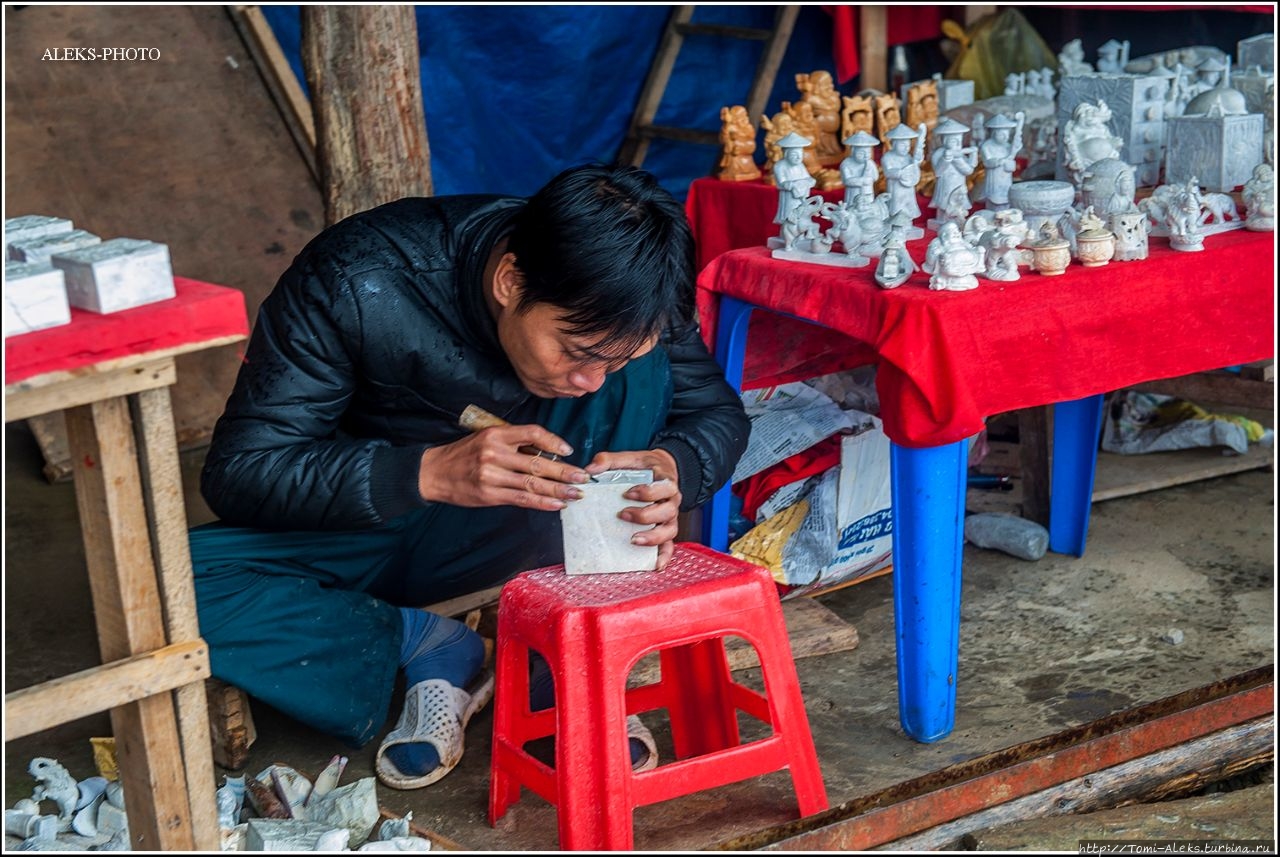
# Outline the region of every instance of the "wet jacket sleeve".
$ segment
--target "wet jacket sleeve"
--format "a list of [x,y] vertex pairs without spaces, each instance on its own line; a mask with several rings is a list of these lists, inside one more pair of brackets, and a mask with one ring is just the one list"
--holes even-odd
[[272,529],[352,529],[372,526],[423,503],[417,491],[418,464],[425,446],[393,447],[384,440],[351,438],[340,431],[340,421],[356,389],[354,357],[361,351],[360,309],[350,284],[332,268],[321,276],[307,263],[295,263],[262,305],[239,375],[222,417],[217,421],[201,480],[201,491],[212,511],[226,523]]
[[667,426],[657,435],[654,446],[670,453],[677,463],[683,510],[688,510],[704,504],[728,480],[746,448],[750,426],[740,397],[726,381],[720,367],[704,345],[696,322],[685,321],[668,328],[662,340],[671,364],[673,395]]

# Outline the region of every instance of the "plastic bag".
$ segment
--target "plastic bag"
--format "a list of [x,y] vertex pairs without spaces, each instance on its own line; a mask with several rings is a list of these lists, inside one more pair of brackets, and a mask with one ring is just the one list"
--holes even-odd
[[1004,94],[1006,75],[1047,67],[1058,70],[1057,57],[1017,8],[1007,5],[994,14],[983,17],[966,33],[956,22],[944,21],[941,26],[947,36],[960,42],[961,50],[945,75],[949,79],[968,79],[974,81],[975,101]]
[[1101,446],[1104,451],[1125,454],[1139,454],[1202,447],[1226,446],[1238,454],[1245,454],[1250,442],[1271,443],[1272,433],[1256,421],[1237,415],[1213,414],[1190,402],[1165,395],[1127,390],[1114,395],[1108,407]]

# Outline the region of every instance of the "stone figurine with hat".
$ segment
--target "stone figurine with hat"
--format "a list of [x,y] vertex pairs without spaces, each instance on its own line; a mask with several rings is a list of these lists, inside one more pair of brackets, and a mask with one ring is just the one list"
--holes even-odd
[[778,209],[773,221],[776,225],[786,223],[790,214],[807,200],[817,180],[810,174],[803,161],[804,149],[812,143],[809,139],[793,132],[777,141],[777,146],[783,150],[783,158],[775,163],[772,170],[779,196]]
[[1016,155],[1022,147],[1022,132],[1026,114],[1020,111],[1013,120],[1001,112],[984,124],[989,136],[979,144],[978,152],[985,170],[982,183],[974,188],[974,201],[984,201],[987,209],[993,211],[1009,207],[1009,191],[1017,166]]
[[840,168],[841,179],[845,187],[844,202],[854,206],[859,196],[874,197],[874,183],[879,179],[880,171],[872,157],[872,149],[881,143],[877,138],[862,129],[842,140],[848,148],[848,155],[841,161]]
[[937,211],[948,207],[956,190],[962,187],[967,197],[967,179],[976,170],[978,154],[975,146],[963,147],[963,136],[971,129],[948,116],[933,129],[934,138],[942,142],[934,144],[931,160],[935,175],[935,187],[929,205]]
[[905,124],[900,124],[891,129],[886,136],[889,148],[882,157],[880,166],[884,174],[888,199],[888,207],[891,218],[902,212],[909,221],[904,234],[905,241],[923,237],[924,230],[911,224],[922,214],[917,199],[917,188],[922,178],[922,165],[925,153],[926,127],[922,122],[916,132]]
[[876,283],[885,289],[894,288],[904,283],[917,268],[906,247],[906,229],[911,226],[911,218],[902,210],[891,216],[881,249],[880,257],[873,275]]

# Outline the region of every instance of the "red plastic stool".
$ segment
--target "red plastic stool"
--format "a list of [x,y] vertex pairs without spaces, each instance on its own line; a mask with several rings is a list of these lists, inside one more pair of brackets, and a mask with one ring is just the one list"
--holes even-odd
[[[679,544],[672,560],[662,572],[567,576],[562,565],[525,572],[507,583],[501,592],[498,616],[495,706],[489,817],[494,826],[526,786],[557,807],[560,848],[567,850],[631,850],[633,808],[790,767],[801,816],[825,810],[827,799],[801,695],[775,584],[767,570],[696,544]],[[677,760],[642,773],[632,772],[625,723],[627,714],[667,708]],[[760,658],[766,695],[731,680],[722,637],[729,634],[741,636],[754,646]],[[555,707],[534,713],[529,706],[528,649],[538,650],[551,668],[555,690]],[[642,656],[660,649],[661,680],[628,691],[627,674]],[[740,745],[737,709],[771,725],[772,736]],[[556,735],[554,771],[524,751],[527,741]]]

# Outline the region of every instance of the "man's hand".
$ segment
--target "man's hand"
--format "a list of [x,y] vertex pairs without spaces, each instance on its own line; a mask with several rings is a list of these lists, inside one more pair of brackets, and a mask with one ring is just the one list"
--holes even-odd
[[632,538],[633,544],[649,546],[658,545],[657,570],[663,569],[673,555],[678,527],[678,518],[682,497],[678,487],[678,469],[674,458],[664,449],[632,452],[598,453],[586,468],[587,474],[596,475],[607,470],[628,469],[646,469],[654,471],[653,484],[636,485],[623,494],[625,498],[649,504],[644,506],[626,507],[618,516],[631,523],[654,525],[651,529],[637,533]]
[[[563,510],[567,501],[582,497],[576,485],[590,481],[587,471],[562,461],[552,461],[550,455],[571,455],[572,449],[563,439],[537,425],[506,425],[485,429],[455,442],[427,449],[420,462],[418,485],[422,499],[466,507],[516,506],[547,511]],[[523,446],[545,451],[546,455],[535,455],[522,450]]]

